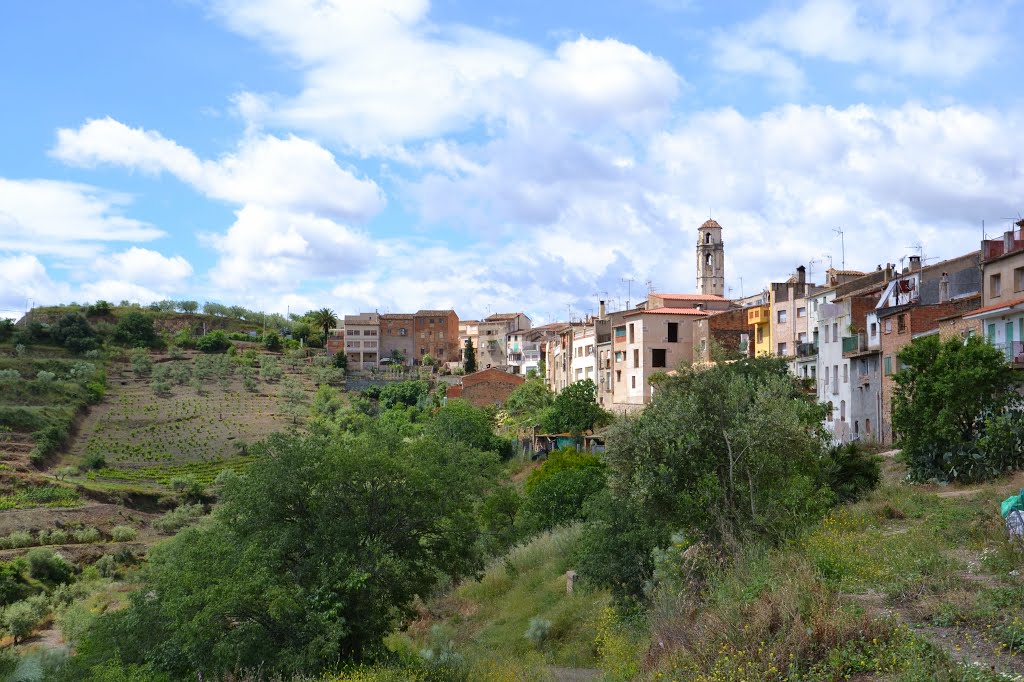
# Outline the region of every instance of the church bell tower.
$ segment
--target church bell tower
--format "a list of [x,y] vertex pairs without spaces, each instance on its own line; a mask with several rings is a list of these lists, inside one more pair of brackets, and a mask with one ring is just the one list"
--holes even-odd
[[702,294],[707,294],[724,297],[725,293],[724,262],[724,244],[722,240],[722,227],[714,219],[709,219],[700,226],[698,230],[697,259],[697,293]]

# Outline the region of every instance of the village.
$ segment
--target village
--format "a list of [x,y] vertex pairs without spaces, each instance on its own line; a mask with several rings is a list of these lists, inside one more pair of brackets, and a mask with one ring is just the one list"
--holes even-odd
[[[392,366],[437,365],[452,375],[449,397],[462,397],[479,406],[498,405],[529,376],[539,376],[555,395],[576,381],[593,380],[599,405],[615,414],[630,414],[649,404],[658,384],[652,378],[684,365],[711,363],[724,358],[771,356],[785,358],[792,373],[828,408],[825,424],[838,442],[863,441],[885,446],[893,444],[891,416],[894,374],[900,370],[899,351],[917,338],[937,334],[942,340],[980,336],[1001,350],[1011,366],[1024,371],[1024,220],[998,238],[983,240],[979,250],[929,265],[914,254],[900,267],[886,262],[865,271],[828,268],[821,283],[812,282],[802,264],[786,281],[773,282],[755,295],[726,299],[724,227],[711,218],[696,229],[696,293],[648,293],[644,299],[621,310],[608,310],[607,301],[599,301],[597,315],[534,327],[525,313],[495,313],[481,320],[460,320],[455,310],[422,310],[408,314],[365,312],[343,316],[327,341],[328,353],[347,353],[349,370],[358,373]],[[474,362],[467,372],[466,348],[473,348]]]

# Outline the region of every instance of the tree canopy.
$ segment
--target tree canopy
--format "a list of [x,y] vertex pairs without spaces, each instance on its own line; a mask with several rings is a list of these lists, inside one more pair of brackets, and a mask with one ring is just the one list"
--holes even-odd
[[597,386],[590,378],[569,385],[556,396],[550,409],[546,411],[542,419],[542,428],[550,433],[570,433],[577,436],[610,422],[610,414],[599,406],[596,399]]
[[112,341],[125,346],[136,347],[154,347],[159,345],[160,341],[155,330],[153,319],[150,315],[137,311],[130,311],[122,316],[118,321],[111,337]]
[[327,438],[274,436],[257,450],[257,462],[244,474],[225,483],[221,504],[207,523],[185,531],[153,550],[145,573],[146,587],[133,595],[130,607],[104,616],[79,647],[75,663],[88,668],[113,659],[172,674],[210,677],[246,669],[285,675],[311,674],[342,662],[371,656],[401,617],[409,614],[414,596],[427,594],[441,580],[471,575],[481,568],[475,507],[485,487],[493,482],[494,457],[459,444],[428,439],[386,443],[368,435],[339,441]]
[[1013,371],[1007,364],[1001,351],[980,338],[953,339],[943,342],[934,336],[918,339],[903,349],[898,356],[903,368],[894,377],[896,387],[893,398],[893,427],[913,476],[921,480],[937,477],[944,480],[976,480],[991,477],[1024,462],[1024,431],[1020,413],[1021,399],[1014,389],[1016,383]]
[[467,337],[464,347],[464,369],[466,373],[471,373],[477,370],[476,354],[471,339]]
[[333,310],[326,307],[312,312],[309,316],[311,323],[318,328],[322,330],[325,340],[329,335],[330,329],[336,327],[338,323],[337,317]]

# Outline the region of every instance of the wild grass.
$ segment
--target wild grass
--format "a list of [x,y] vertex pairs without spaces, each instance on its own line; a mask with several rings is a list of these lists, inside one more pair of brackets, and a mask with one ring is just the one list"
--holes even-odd
[[[577,581],[572,595],[566,591],[566,572],[572,568],[571,559],[581,533],[577,525],[545,533],[513,549],[504,557],[493,562],[479,580],[468,581],[423,607],[420,618],[399,637],[418,651],[430,647],[438,636],[437,625],[449,637],[456,652],[472,665],[491,665],[496,676],[486,679],[534,679],[530,677],[503,677],[496,672],[515,663],[520,671],[545,663],[568,667],[594,667],[596,663],[596,629],[611,596],[605,591],[592,589]],[[543,635],[537,635],[538,622],[545,622]],[[526,637],[532,623],[534,637]]]

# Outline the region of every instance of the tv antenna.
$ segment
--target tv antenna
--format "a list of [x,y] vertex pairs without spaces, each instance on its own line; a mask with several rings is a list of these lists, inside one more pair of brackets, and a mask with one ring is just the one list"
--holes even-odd
[[627,293],[626,304],[625,308],[629,310],[631,299],[631,286],[634,279],[631,277],[627,278],[624,278],[619,281],[627,283]]
[[841,242],[841,268],[845,271],[845,246],[844,233],[841,227],[836,227],[838,228],[833,229],[833,232],[838,234],[840,238]]

